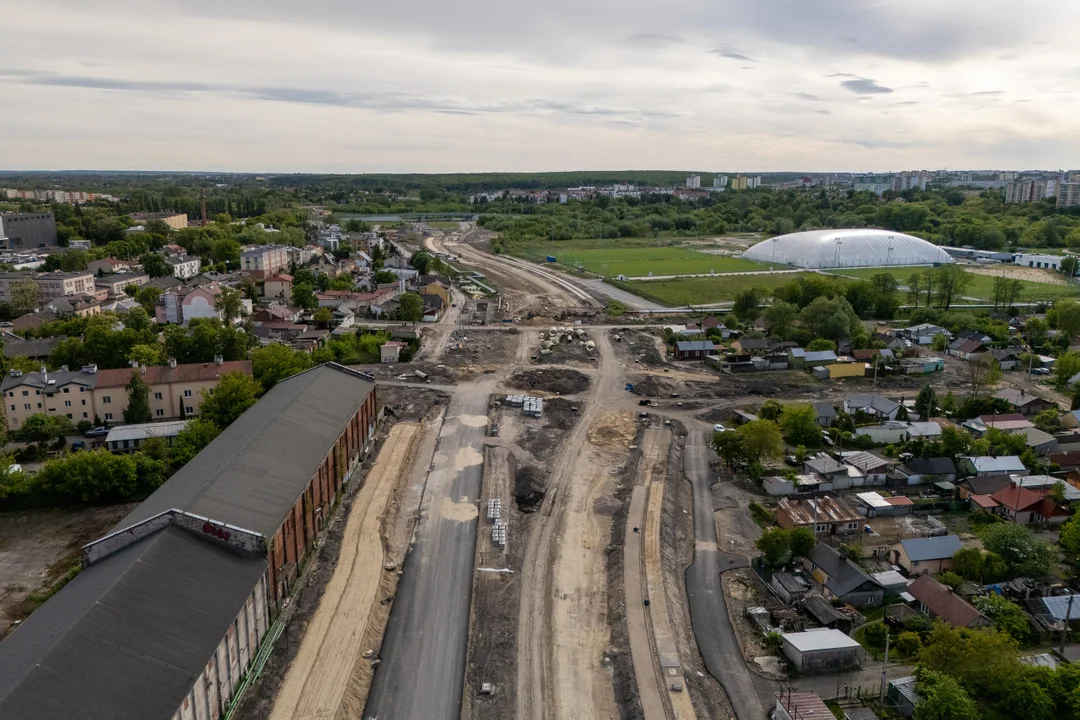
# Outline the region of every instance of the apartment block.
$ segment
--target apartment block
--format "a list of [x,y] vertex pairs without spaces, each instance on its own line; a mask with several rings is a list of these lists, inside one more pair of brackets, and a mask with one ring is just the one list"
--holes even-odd
[[1080,205],[1080,182],[1064,182],[1058,184],[1057,197],[1057,207],[1061,208]]
[[126,387],[134,373],[139,373],[148,386],[151,412],[154,421],[193,417],[198,415],[205,390],[211,394],[223,374],[239,371],[251,376],[251,361],[224,362],[219,359],[214,362],[177,365],[174,361],[162,366],[100,370],[93,364],[76,371],[42,372],[25,373],[15,370],[10,371],[0,386],[4,398],[8,429],[17,430],[27,418],[36,413],[66,417],[74,422],[99,420],[108,424],[121,424],[128,400]]
[[269,245],[249,248],[241,252],[241,270],[258,278],[263,278],[271,276],[289,268],[289,246]]
[[70,295],[85,293],[93,295],[95,290],[95,279],[93,275],[87,272],[61,272],[47,273],[35,275],[31,273],[15,272],[0,273],[0,302],[9,302],[11,298],[11,287],[20,281],[33,280],[39,285],[39,301],[43,302]]
[[1026,180],[1009,182],[1006,187],[1005,200],[1006,204],[1018,204],[1035,202],[1047,198],[1049,190],[1048,182],[1044,180]]

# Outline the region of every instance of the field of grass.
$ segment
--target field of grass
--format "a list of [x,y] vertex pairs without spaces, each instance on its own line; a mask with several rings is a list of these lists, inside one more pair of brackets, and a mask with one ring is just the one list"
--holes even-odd
[[540,262],[548,255],[556,257],[559,264],[568,267],[583,267],[588,271],[607,277],[615,277],[622,275],[629,277],[646,277],[650,275],[677,275],[759,271],[769,269],[769,265],[734,257],[709,254],[684,247],[663,245],[644,246],[636,243],[632,245],[619,241],[620,246],[612,246],[612,240],[595,242],[589,241],[562,242],[548,245],[532,245],[522,249],[521,255]]
[[[1074,285],[1057,285],[1025,280],[1021,280],[1024,290],[1018,300],[1022,302],[1032,302],[1042,300],[1051,300],[1080,294],[1080,288]],[[874,275],[884,273],[892,274],[901,285],[905,285],[912,273],[927,269],[912,267],[884,267],[882,268],[865,268],[846,270],[835,270],[836,274],[857,279],[868,279]],[[993,297],[994,276],[969,273],[973,280],[963,294],[966,296],[989,300]]]
[[753,287],[772,289],[790,282],[803,273],[776,273],[778,274],[691,278],[668,280],[621,282],[613,281],[617,287],[650,300],[673,307],[683,307],[690,305],[708,304],[732,301],[738,293]]

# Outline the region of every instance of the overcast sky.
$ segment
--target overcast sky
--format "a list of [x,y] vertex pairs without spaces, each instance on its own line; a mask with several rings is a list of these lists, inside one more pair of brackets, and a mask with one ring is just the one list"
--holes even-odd
[[0,56],[0,169],[151,169],[334,172],[550,171],[576,169],[694,169],[704,171],[877,171],[951,168],[1080,168],[1080,53],[1077,49],[1080,3],[977,0],[551,0],[539,3],[474,0],[173,0],[5,0]]

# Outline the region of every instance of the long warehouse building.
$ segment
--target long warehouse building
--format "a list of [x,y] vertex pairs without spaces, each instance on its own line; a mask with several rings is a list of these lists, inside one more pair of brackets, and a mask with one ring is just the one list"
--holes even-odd
[[329,362],[280,382],[106,535],[82,548],[82,571],[0,644],[0,717],[51,720],[216,720],[224,715],[235,692],[251,668],[256,655],[345,485],[358,480],[357,468],[373,443],[379,414],[374,384],[363,374]]

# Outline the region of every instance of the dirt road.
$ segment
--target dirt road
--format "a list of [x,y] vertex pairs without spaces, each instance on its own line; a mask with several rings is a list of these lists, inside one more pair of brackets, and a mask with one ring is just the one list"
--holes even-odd
[[632,413],[605,414],[605,405],[620,394],[621,368],[606,337],[596,338],[600,361],[593,391],[581,411],[581,419],[565,440],[562,452],[551,467],[547,496],[527,540],[518,623],[518,652],[517,719],[522,720],[545,720],[549,718],[611,718],[617,714],[611,679],[600,658],[609,639],[604,559],[610,531],[610,518],[595,514],[592,502],[610,489],[613,467],[627,454],[626,445],[635,432]]
[[[378,605],[380,587],[391,577],[383,568],[385,561],[381,534],[382,516],[392,493],[409,467],[409,460],[420,425],[416,423],[400,423],[393,428],[356,497],[347,521],[339,559],[305,635],[299,652],[290,666],[270,716],[271,720],[304,720],[358,715],[362,708],[370,676],[370,662],[362,657],[363,641],[373,611]],[[357,673],[366,680],[358,690],[350,688]],[[352,689],[350,702],[344,702],[347,689]]]

